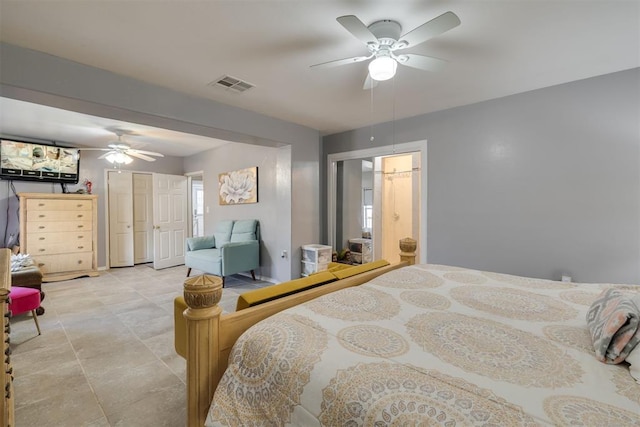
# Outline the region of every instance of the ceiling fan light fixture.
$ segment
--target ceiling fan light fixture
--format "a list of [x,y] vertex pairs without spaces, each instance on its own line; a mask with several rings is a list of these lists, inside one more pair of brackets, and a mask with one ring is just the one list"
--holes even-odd
[[370,76],[373,80],[380,81],[384,81],[393,78],[396,72],[397,68],[397,61],[389,56],[379,56],[372,61],[371,61],[368,67]]
[[105,158],[107,161],[113,164],[128,164],[132,163],[133,159],[131,157],[124,153],[120,152],[115,152],[113,153],[109,153]]

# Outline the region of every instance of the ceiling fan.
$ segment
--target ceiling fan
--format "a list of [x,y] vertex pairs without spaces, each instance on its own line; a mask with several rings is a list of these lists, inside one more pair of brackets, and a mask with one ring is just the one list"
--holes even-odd
[[367,26],[354,15],[339,16],[337,20],[347,31],[366,44],[370,54],[366,56],[359,56],[312,65],[311,68],[326,68],[360,62],[375,58],[368,64],[369,73],[365,81],[363,89],[369,89],[376,86],[378,81],[388,80],[394,76],[398,63],[404,65],[423,70],[432,71],[439,71],[448,61],[432,57],[408,53],[404,54],[395,54],[396,51],[415,46],[456,27],[461,23],[457,15],[450,11],[444,13],[401,36],[402,28],[398,22],[391,20],[385,20],[377,21]]
[[116,165],[129,164],[133,161],[133,157],[151,162],[157,160],[150,156],[160,157],[164,157],[164,155],[160,153],[135,149],[130,147],[128,144],[123,143],[121,139],[122,133],[120,132],[115,132],[118,138],[117,141],[113,141],[107,146],[110,148],[83,148],[80,150],[94,150],[105,151],[107,152],[98,157],[98,159],[104,159]]

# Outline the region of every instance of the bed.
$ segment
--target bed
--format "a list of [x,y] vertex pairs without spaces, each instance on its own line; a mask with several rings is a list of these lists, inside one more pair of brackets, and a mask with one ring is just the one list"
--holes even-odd
[[349,282],[329,284],[336,289],[314,288],[325,295],[293,295],[283,304],[290,307],[284,311],[277,300],[247,312],[220,316],[214,301],[214,283],[185,283],[185,294],[209,288],[210,298],[201,292],[198,301],[209,299],[208,307],[188,309],[188,394],[190,425],[330,425],[610,425],[640,425],[640,387],[631,376],[625,363],[609,366],[596,360],[585,320],[585,313],[604,288],[615,287],[637,289],[620,285],[563,283],[440,265],[411,265],[410,251],[404,251],[404,262]]

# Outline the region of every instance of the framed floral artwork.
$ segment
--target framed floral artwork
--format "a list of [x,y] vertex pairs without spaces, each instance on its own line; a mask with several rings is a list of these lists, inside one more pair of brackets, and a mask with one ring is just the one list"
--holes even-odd
[[258,203],[258,167],[247,168],[219,174],[219,205],[228,205],[254,203]]

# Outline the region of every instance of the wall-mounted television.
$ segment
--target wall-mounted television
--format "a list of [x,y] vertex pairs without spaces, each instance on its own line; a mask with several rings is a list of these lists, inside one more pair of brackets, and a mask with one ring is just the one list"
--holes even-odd
[[78,148],[64,147],[52,144],[12,140],[0,138],[0,179],[9,180],[17,180],[77,184],[79,179],[80,150]]

